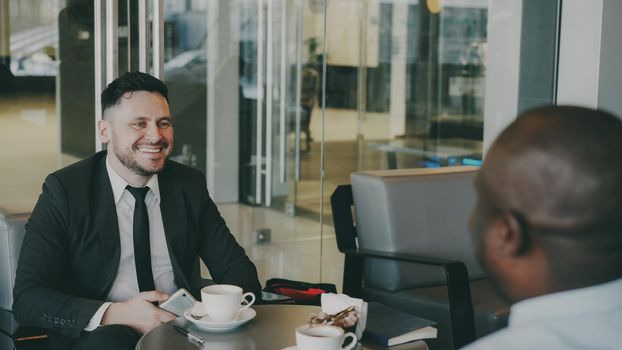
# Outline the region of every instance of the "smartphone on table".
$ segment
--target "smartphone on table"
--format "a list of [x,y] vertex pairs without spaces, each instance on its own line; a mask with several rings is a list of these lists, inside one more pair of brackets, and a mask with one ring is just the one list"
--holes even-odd
[[188,291],[183,288],[181,288],[170,296],[170,298],[163,302],[158,306],[162,309],[178,316],[183,316],[184,311],[194,306],[196,300]]

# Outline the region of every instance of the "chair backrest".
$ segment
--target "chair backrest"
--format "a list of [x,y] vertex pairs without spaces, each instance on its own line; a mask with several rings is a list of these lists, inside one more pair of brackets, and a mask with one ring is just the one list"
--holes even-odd
[[30,215],[29,213],[19,214],[13,214],[7,215],[0,213],[0,308],[7,310],[12,310],[13,294],[13,289],[18,259],[25,232],[24,226]]
[[[355,210],[356,230],[359,248],[391,252],[405,253],[463,261],[467,267],[470,278],[477,279],[485,276],[474,255],[468,228],[468,218],[475,203],[475,192],[473,186],[473,179],[477,172],[477,167],[448,167],[431,169],[408,169],[358,172],[351,175],[353,201]],[[381,260],[365,259],[365,284],[391,291],[445,283],[445,274],[440,268]]]
[[[25,232],[24,226],[29,217],[29,214],[14,214],[6,215],[0,211],[0,329],[4,335],[8,334],[12,334],[16,331],[18,326],[12,314],[13,290],[18,259]],[[12,339],[3,336],[0,342],[0,348],[7,348],[12,347]]]

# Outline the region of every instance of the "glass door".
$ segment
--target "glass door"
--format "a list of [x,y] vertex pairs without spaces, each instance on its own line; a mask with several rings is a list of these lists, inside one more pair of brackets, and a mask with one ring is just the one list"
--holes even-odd
[[[299,212],[299,192],[307,193],[310,185],[319,189],[319,176],[314,176],[312,185],[307,183],[309,166],[305,167],[305,159],[320,155],[320,138],[312,139],[311,126],[312,115],[318,113],[321,60],[319,41],[323,33],[322,6],[313,5],[320,13],[312,13],[308,10],[310,2],[298,0],[258,0],[246,2],[250,11],[241,11],[250,15],[243,20],[250,25],[242,26],[240,52],[240,64],[241,106],[246,107],[246,116],[252,116],[241,129],[252,130],[244,135],[252,142],[242,141],[241,201],[253,205],[274,208],[295,217]],[[316,162],[317,170],[321,165]]]
[[[263,280],[275,276],[316,281],[320,279],[321,229],[319,210],[309,211],[299,210],[301,200],[307,198],[319,205],[321,194],[320,133],[313,142],[309,139],[310,113],[318,113],[317,98],[320,81],[319,66],[311,66],[319,61],[309,61],[309,47],[318,48],[317,37],[323,33],[323,6],[314,4],[316,12],[308,21],[304,15],[311,2],[300,0],[242,0],[207,2],[207,162],[206,171],[208,187],[225,214],[231,212],[231,222],[235,222],[243,234],[241,238],[260,271],[271,271],[269,275],[260,276]],[[313,78],[311,92],[305,91],[305,73]],[[315,170],[305,165],[305,159],[315,158]]]

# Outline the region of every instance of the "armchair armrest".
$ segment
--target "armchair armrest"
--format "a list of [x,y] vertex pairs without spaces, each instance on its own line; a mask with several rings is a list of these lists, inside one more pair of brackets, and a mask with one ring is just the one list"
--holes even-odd
[[[347,294],[361,296],[362,280],[363,274],[362,263],[365,258],[374,258],[398,261],[442,267],[446,273],[446,277],[450,310],[450,316],[452,325],[454,344],[455,348],[460,348],[475,340],[474,310],[472,304],[468,274],[465,264],[459,261],[402,253],[397,253],[363,249],[350,249],[341,251],[346,255],[346,260],[358,260],[360,268],[354,269],[353,274],[349,276],[350,281],[344,280],[344,290],[347,287],[353,290],[343,291]],[[358,283],[354,284],[354,280],[358,280]]]

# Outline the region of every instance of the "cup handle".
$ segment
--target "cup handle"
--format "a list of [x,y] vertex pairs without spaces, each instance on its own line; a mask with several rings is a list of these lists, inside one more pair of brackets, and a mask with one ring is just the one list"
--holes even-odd
[[[246,302],[240,309],[238,313],[240,315],[247,309],[255,302],[255,297],[254,293],[250,292],[249,292],[242,294],[242,301]],[[247,300],[247,297],[251,297],[251,301]]]
[[344,341],[349,337],[353,338],[352,339],[352,341],[346,346],[341,349],[345,350],[349,350],[354,348],[357,344],[357,338],[355,334],[351,332],[347,332],[343,337]]

